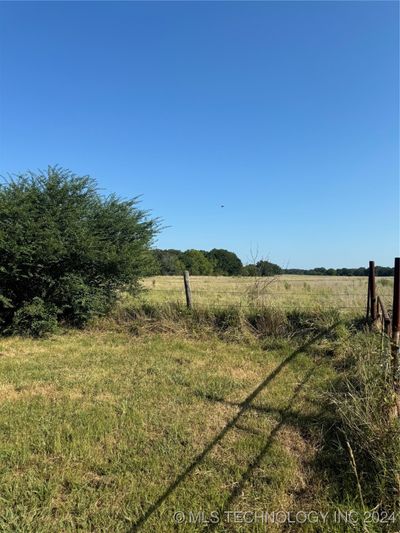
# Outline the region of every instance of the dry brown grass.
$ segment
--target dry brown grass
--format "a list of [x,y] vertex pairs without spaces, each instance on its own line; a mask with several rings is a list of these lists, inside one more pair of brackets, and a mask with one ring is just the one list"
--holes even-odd
[[[351,312],[364,310],[366,305],[367,285],[367,277],[315,276],[306,276],[284,275],[272,279],[266,278],[208,276],[191,276],[191,284],[194,304],[201,306],[216,306],[235,305],[243,307],[265,305],[283,309],[338,308]],[[183,279],[179,276],[158,276],[147,278],[143,282],[146,292],[142,299],[148,302],[156,303],[163,302],[185,302]],[[391,299],[392,283],[392,278],[377,278],[379,293],[389,307]]]

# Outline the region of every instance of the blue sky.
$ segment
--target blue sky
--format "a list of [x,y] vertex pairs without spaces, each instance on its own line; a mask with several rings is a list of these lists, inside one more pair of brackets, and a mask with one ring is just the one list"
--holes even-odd
[[360,266],[375,258],[378,264],[391,265],[399,244],[399,152],[398,4],[394,2],[136,2],[1,2],[0,7],[0,174],[21,172],[57,164],[96,178],[104,192],[115,192],[124,197],[142,195],[142,206],[163,219],[165,227],[156,244],[164,248],[226,248],[236,252],[245,261],[250,261],[252,253],[289,267],[335,266]]

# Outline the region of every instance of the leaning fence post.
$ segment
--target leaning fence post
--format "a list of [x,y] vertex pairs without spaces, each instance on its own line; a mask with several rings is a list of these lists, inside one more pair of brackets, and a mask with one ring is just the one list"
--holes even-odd
[[377,306],[376,293],[375,270],[375,261],[369,261],[369,290],[370,298],[369,296],[370,308],[370,312],[372,321],[375,321],[377,317]]
[[394,278],[393,297],[392,320],[392,361],[393,383],[395,398],[397,413],[397,417],[400,417],[400,387],[399,366],[400,332],[400,257],[395,258]]
[[192,308],[192,298],[190,284],[190,280],[189,271],[185,270],[184,273],[184,282],[186,299],[186,303],[188,308]]

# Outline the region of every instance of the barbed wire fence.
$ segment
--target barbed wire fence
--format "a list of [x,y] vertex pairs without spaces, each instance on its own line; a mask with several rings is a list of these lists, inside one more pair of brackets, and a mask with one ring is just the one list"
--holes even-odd
[[[231,307],[236,306],[246,309],[254,309],[258,307],[278,307],[282,309],[292,309],[335,308],[364,314],[367,289],[367,278],[354,277],[354,279],[333,277],[294,279],[287,276],[253,277],[234,278],[235,282],[228,276],[219,278],[200,276],[192,276],[186,271],[183,278],[164,276],[161,281],[153,279],[152,286],[148,288],[147,294],[156,302],[174,303],[185,302],[188,307]],[[386,307],[390,310],[392,283],[386,279],[382,279],[377,282],[381,290],[381,300],[388,303]]]
[[321,276],[294,279],[287,276],[257,277],[241,278],[232,289],[230,277],[209,278],[202,276],[190,277],[189,272],[185,271],[182,281],[179,277],[168,278],[168,287],[158,287],[155,278],[146,294],[156,294],[155,302],[180,303],[186,302],[187,308],[202,307],[212,308],[235,307],[255,310],[267,307],[274,307],[285,310],[310,310],[337,309],[352,312],[359,316],[363,315],[370,328],[381,333],[381,354],[393,387],[394,397],[392,418],[400,417],[400,370],[399,366],[400,326],[400,258],[395,258],[394,278],[392,282],[386,278],[377,280],[374,261],[370,261],[368,278],[354,277],[356,279]]

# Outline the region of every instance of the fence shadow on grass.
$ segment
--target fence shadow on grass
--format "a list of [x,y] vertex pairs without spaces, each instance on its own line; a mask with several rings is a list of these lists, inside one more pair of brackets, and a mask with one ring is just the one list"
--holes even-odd
[[[303,379],[296,387],[285,409],[273,409],[256,407],[250,406],[250,408],[263,413],[272,413],[280,415],[281,419],[273,428],[264,444],[256,456],[249,464],[246,470],[239,481],[235,486],[220,511],[220,516],[224,516],[225,512],[229,510],[230,506],[241,493],[247,481],[251,478],[253,471],[259,467],[272,444],[276,436],[279,432],[289,421],[289,419],[297,419],[297,414],[290,409],[303,388],[312,376],[316,368],[315,364],[306,374]],[[206,529],[210,531],[215,529],[220,523],[214,523],[209,525]]]
[[[229,430],[233,428],[242,416],[249,410],[253,408],[252,402],[265,388],[274,379],[279,375],[281,371],[301,353],[312,346],[316,342],[321,339],[335,328],[336,324],[316,334],[289,355],[246,397],[244,401],[238,404],[239,411],[194,459],[186,468],[170,485],[152,505],[147,510],[139,520],[134,524],[130,530],[132,533],[138,531],[159,508],[169,496],[193,471],[203,460],[210,451],[222,440]],[[262,459],[270,446],[274,438],[284,424],[287,419],[284,415],[278,425],[274,427],[262,449],[243,476],[238,486],[242,486],[250,476],[252,471]],[[302,382],[296,388],[287,408],[289,409],[292,402],[305,384],[304,380],[310,379],[312,372],[315,368],[314,366],[306,375]],[[236,488],[226,502],[227,506],[236,496]]]
[[[314,476],[318,479],[324,477],[329,483],[332,501],[341,502],[340,496],[345,492],[352,494],[356,501],[358,497],[355,491],[354,474],[349,464],[343,436],[337,425],[338,421],[334,414],[329,408],[329,403],[319,404],[320,410],[312,414],[306,415],[292,409],[293,403],[303,387],[308,382],[316,367],[316,364],[307,372],[302,381],[295,389],[286,407],[278,408],[264,404],[260,406],[254,404],[249,408],[257,413],[276,416],[279,421],[272,429],[261,449],[248,465],[241,477],[219,510],[219,518],[224,517],[240,494],[256,469],[260,467],[276,436],[283,426],[296,428],[306,439],[313,438],[313,427],[323,431],[323,440],[319,442],[318,450],[312,460],[307,463],[311,473],[311,477],[308,486],[312,485]],[[241,405],[236,402],[232,402],[215,397],[208,396],[209,400],[233,407]],[[332,389],[337,391],[342,385],[344,377],[338,377],[332,383]],[[213,531],[223,522],[219,522],[209,523],[205,526],[205,531]],[[235,428],[251,433],[256,433],[252,429],[236,424]],[[366,472],[364,472],[364,484],[366,481]],[[257,435],[262,433],[258,430]]]

